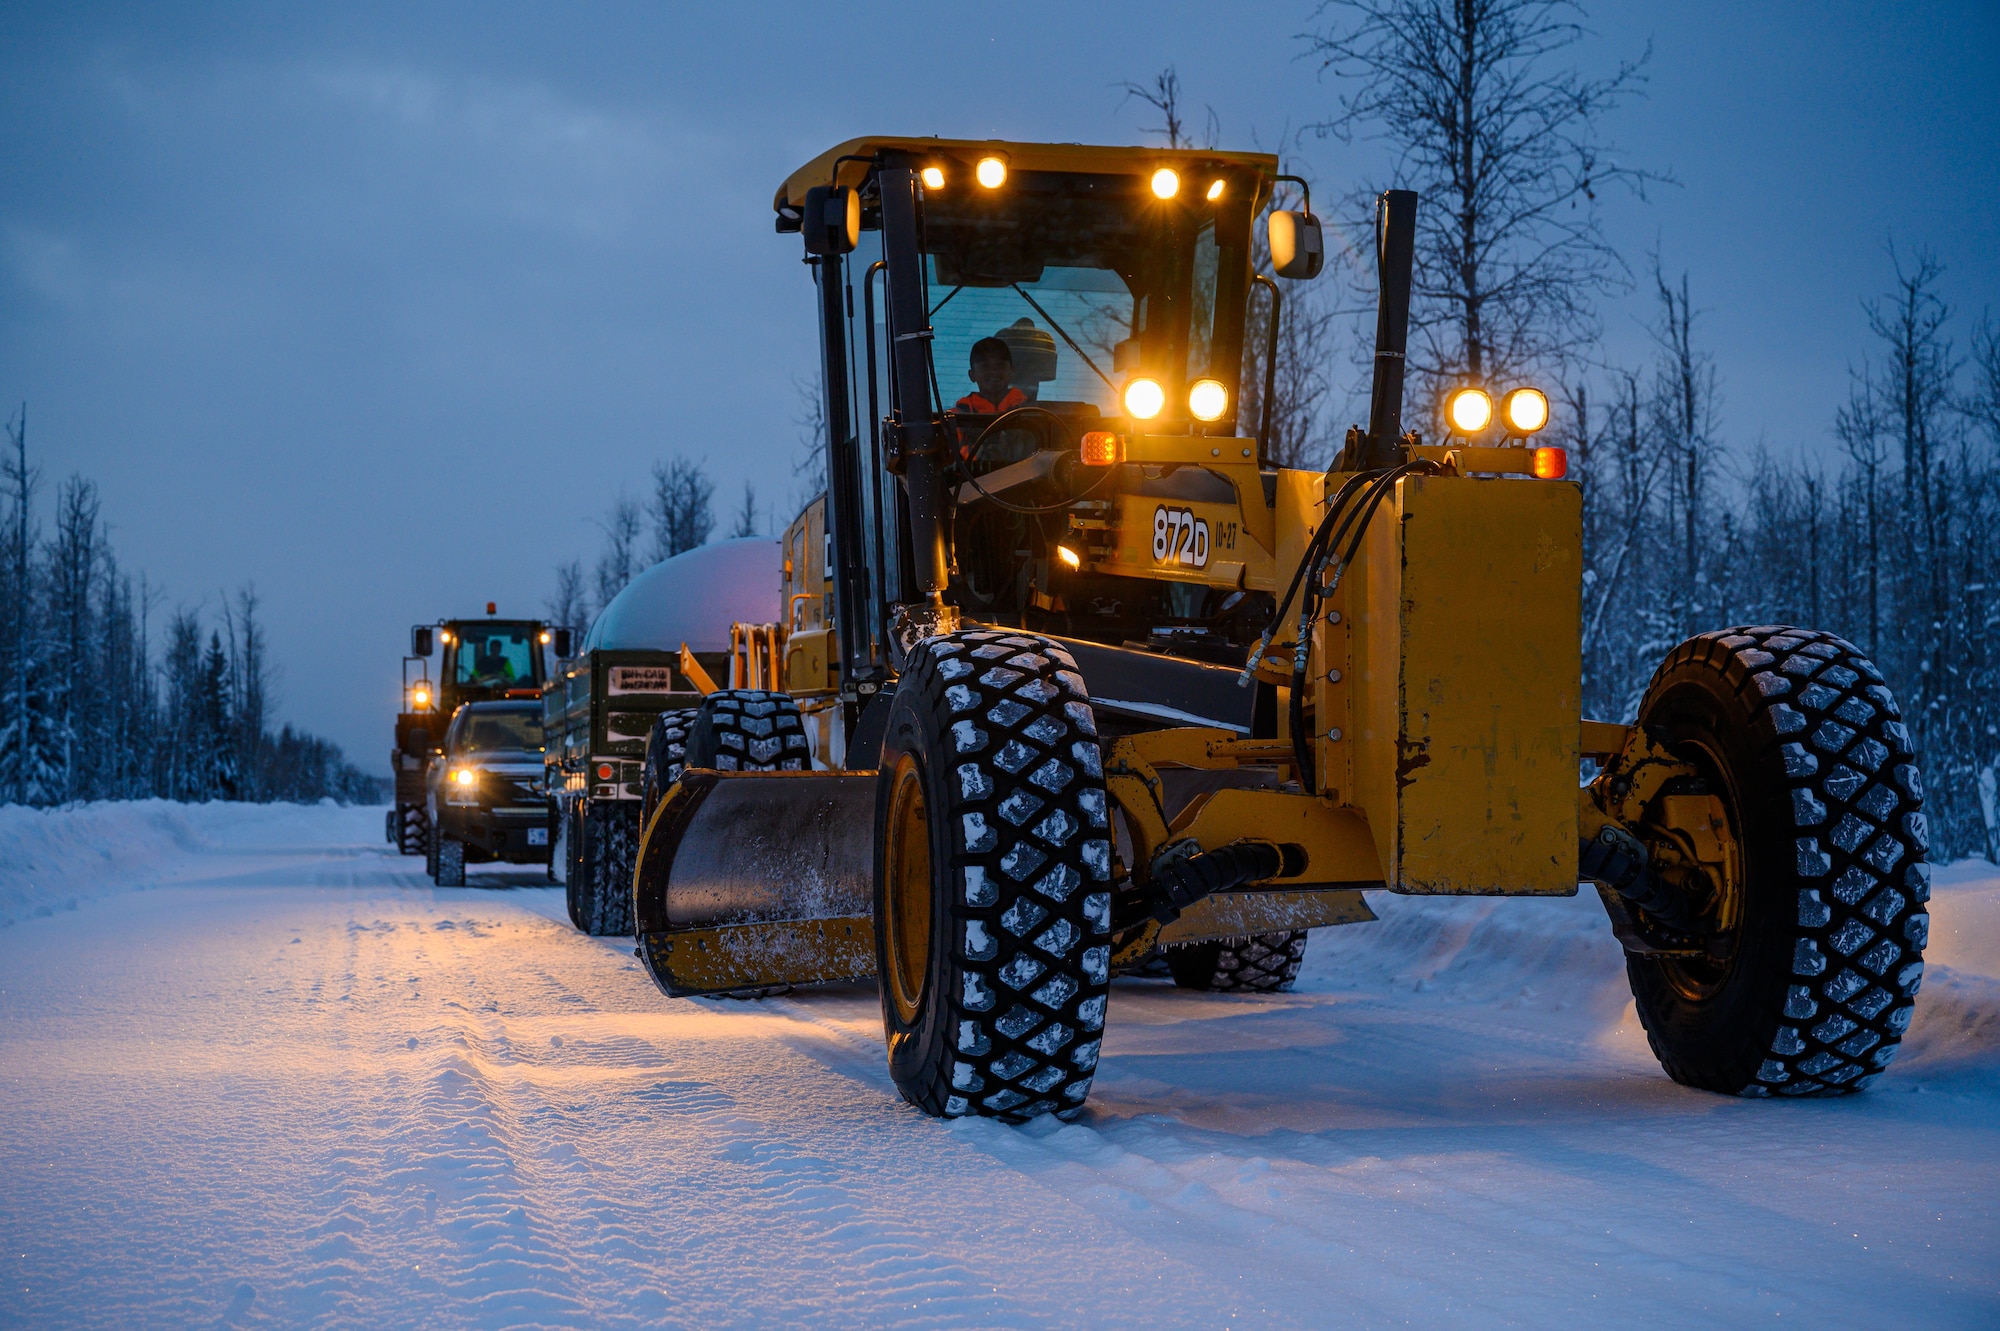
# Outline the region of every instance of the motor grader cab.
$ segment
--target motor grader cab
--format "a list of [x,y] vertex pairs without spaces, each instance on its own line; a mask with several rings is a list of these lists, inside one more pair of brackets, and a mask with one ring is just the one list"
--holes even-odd
[[[1312,213],[1272,207],[1278,163],[1256,154],[883,138],[848,142],[801,168],[777,192],[778,231],[801,235],[817,284],[829,477],[819,700],[834,699],[814,771],[713,771],[691,761],[647,825],[634,882],[639,955],[668,994],[718,993],[877,974],[892,1074],[904,1098],[936,1115],[1073,1116],[1089,1094],[1114,973],[1169,941],[1208,942],[1369,918],[1363,892],[1564,897],[1591,883],[1624,946],[1641,1021],[1674,1078],[1727,1093],[1796,1094],[1855,1089],[1885,1066],[1911,1011],[1927,924],[1921,782],[1893,698],[1872,664],[1838,637],[1775,625],[1703,633],[1668,655],[1632,724],[1580,717],[1580,494],[1557,449],[1533,446],[1549,412],[1540,392],[1468,384],[1444,408],[1434,442],[1401,421],[1416,196],[1385,193],[1375,218],[1379,303],[1370,416],[1326,472],[1269,466],[1266,423],[1241,419],[1244,326],[1253,299],[1282,317],[1279,284],[1252,269],[1252,226],[1262,216],[1278,281],[1315,276],[1322,246]],[[1013,369],[996,403],[996,341]]]

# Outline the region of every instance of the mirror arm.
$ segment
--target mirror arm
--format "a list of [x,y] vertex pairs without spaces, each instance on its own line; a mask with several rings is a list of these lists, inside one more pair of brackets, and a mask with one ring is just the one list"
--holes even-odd
[[1252,282],[1269,290],[1271,298],[1271,313],[1268,333],[1258,440],[1258,463],[1260,470],[1269,466],[1269,445],[1272,416],[1272,404],[1275,381],[1275,363],[1279,342],[1279,325],[1282,303],[1281,289],[1273,279],[1262,274],[1252,273]]
[[1275,183],[1289,182],[1296,183],[1301,189],[1303,197],[1303,213],[1310,220],[1313,216],[1310,203],[1310,185],[1302,176],[1281,174],[1275,177]]

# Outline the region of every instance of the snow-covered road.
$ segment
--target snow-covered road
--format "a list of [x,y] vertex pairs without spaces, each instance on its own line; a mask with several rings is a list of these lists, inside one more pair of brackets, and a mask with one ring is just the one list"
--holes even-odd
[[379,810],[148,806],[0,815],[0,1322],[8,1325],[1345,1326],[2000,1326],[2000,876],[1983,864],[1939,872],[1931,966],[1904,1056],[1869,1094],[1831,1102],[1737,1101],[1677,1088],[1660,1073],[1630,1015],[1619,954],[1596,902],[1376,901],[1383,922],[1315,934],[1298,993],[1256,999],[1182,993],[1161,982],[1120,981],[1089,1115],[1075,1126],[933,1122],[897,1102],[885,1072],[874,992],[856,987],[753,1004],[663,1000],[620,942],[578,936],[537,874],[475,867],[470,889],[440,891],[381,843]]

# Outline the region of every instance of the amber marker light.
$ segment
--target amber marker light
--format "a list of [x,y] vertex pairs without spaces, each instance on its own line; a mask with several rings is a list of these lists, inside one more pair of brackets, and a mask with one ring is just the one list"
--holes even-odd
[[1447,416],[1454,432],[1464,434],[1474,434],[1485,430],[1492,421],[1493,407],[1491,399],[1483,390],[1468,387],[1457,390],[1451,394],[1447,404]]
[[1072,570],[1080,570],[1082,563],[1080,555],[1067,545],[1057,545],[1056,552],[1062,563]]
[[1177,172],[1170,168],[1162,167],[1153,172],[1150,183],[1153,194],[1158,198],[1164,200],[1173,198],[1177,195],[1180,185],[1180,178]]
[[[934,191],[943,189],[945,182],[945,175],[941,168],[933,165],[924,167],[920,173],[922,183],[926,189]],[[1004,166],[1001,173],[1004,180]]]
[[1509,392],[1502,401],[1503,418],[1511,434],[1524,437],[1538,431],[1546,425],[1550,416],[1548,400],[1541,391],[1530,387],[1522,387]]
[[1208,201],[1213,202],[1221,199],[1225,193],[1226,183],[1224,179],[1219,178],[1212,182],[1207,191],[1205,196]]
[[1212,422],[1222,418],[1228,408],[1228,389],[1220,381],[1212,378],[1204,378],[1196,381],[1191,387],[1189,397],[1189,410],[1195,419],[1205,422]]
[[1108,431],[1090,431],[1082,434],[1080,442],[1081,463],[1090,466],[1111,466],[1123,462],[1125,454],[1124,440],[1122,436]]
[[1142,377],[1133,379],[1123,391],[1123,404],[1128,414],[1137,419],[1149,420],[1159,415],[1165,404],[1165,393],[1158,381]]
[[1005,182],[1008,172],[1007,163],[1000,158],[993,155],[980,159],[976,166],[975,177],[980,185],[989,189],[996,189]]
[[1548,480],[1562,479],[1566,476],[1567,466],[1566,449],[1559,447],[1537,447],[1533,454],[1533,465],[1534,475],[1538,478]]

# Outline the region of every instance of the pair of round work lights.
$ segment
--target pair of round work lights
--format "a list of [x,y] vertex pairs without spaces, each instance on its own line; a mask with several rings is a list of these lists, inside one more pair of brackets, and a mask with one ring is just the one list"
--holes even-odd
[[[988,189],[998,189],[1005,183],[1008,173],[1008,162],[998,154],[981,157],[975,164],[973,175],[979,186]],[[1182,184],[1181,174],[1172,167],[1161,166],[1152,173],[1148,183],[1153,195],[1162,201],[1179,196]],[[925,189],[935,191],[944,189],[948,181],[943,166],[932,164],[921,168],[919,175]],[[1222,198],[1226,190],[1226,181],[1218,176],[1209,183],[1203,193],[1205,198],[1212,202]]]
[[[1505,394],[1500,403],[1499,414],[1507,436],[1524,438],[1539,431],[1548,423],[1550,412],[1547,398],[1540,390],[1523,386]],[[1495,409],[1491,395],[1476,387],[1462,387],[1451,392],[1447,397],[1446,414],[1451,433],[1468,436],[1483,433],[1494,423]]]

